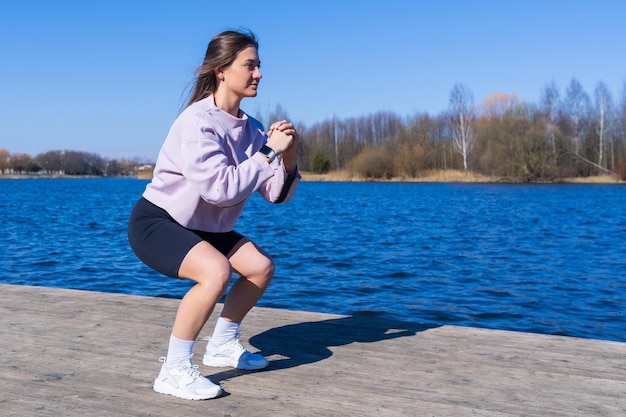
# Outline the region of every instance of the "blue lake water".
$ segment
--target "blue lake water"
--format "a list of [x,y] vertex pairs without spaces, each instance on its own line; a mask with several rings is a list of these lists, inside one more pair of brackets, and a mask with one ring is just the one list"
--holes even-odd
[[[437,325],[449,324],[611,340],[626,341],[626,187],[619,185],[532,185],[369,183],[302,183],[293,202],[272,206],[256,195],[250,199],[236,229],[258,243],[274,257],[277,265],[276,278],[258,305],[296,310],[383,317]],[[45,286],[175,298],[183,297],[191,282],[162,277],[137,261],[126,240],[126,221],[131,208],[148,182],[134,179],[27,179],[0,181],[0,283]]]

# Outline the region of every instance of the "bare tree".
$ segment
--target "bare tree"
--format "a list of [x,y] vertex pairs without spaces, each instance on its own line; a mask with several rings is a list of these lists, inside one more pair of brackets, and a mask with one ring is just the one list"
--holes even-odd
[[455,147],[462,156],[463,160],[464,171],[467,172],[468,168],[467,161],[468,156],[473,146],[475,138],[474,125],[475,118],[474,111],[473,94],[467,86],[456,83],[450,94],[450,103],[451,125]]
[[9,168],[10,154],[7,149],[0,149],[0,174],[4,174],[6,170],[10,169]]
[[41,168],[36,162],[29,154],[23,153],[14,153],[10,158],[10,167],[13,173],[20,174],[30,174],[40,172]]
[[595,92],[595,99],[597,122],[598,146],[598,165],[606,169],[607,165],[605,159],[605,145],[607,142],[611,144],[608,149],[612,150],[612,139],[610,136],[610,129],[611,115],[613,111],[613,107],[612,98],[608,89],[605,83],[599,82],[596,87]]
[[558,114],[559,96],[559,92],[555,82],[553,81],[545,87],[541,99],[542,107],[546,116],[546,135],[551,145],[553,158],[553,159],[556,164],[557,155],[555,133],[556,125]]
[[616,117],[618,121],[617,124],[618,135],[616,136],[620,139],[616,144],[613,140],[614,146],[614,155],[613,160],[619,161],[623,159],[624,165],[624,172],[626,175],[626,82],[625,80],[621,94]]
[[568,110],[571,122],[571,129],[572,139],[574,146],[574,151],[576,158],[580,157],[580,150],[585,128],[585,118],[587,114],[589,106],[589,98],[586,93],[585,93],[581,84],[578,80],[572,79],[566,91],[566,106]]
[[40,154],[35,157],[36,160],[43,169],[46,174],[63,174],[63,151],[47,151]]
[[270,124],[276,121],[281,120],[289,120],[289,116],[286,110],[279,103],[274,106],[274,109],[266,109],[266,111],[257,110],[254,117],[262,123],[267,130]]

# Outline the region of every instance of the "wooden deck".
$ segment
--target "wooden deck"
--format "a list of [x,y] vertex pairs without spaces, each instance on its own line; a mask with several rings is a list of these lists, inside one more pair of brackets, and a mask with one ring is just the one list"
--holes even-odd
[[[244,323],[242,340],[254,351],[260,351],[271,360],[268,370],[256,372],[200,367],[202,373],[221,383],[226,394],[209,401],[188,401],[154,393],[151,386],[160,368],[158,357],[164,354],[178,300],[24,286],[0,285],[0,416],[7,416],[318,416],[626,416],[626,343],[582,339],[449,326],[429,327],[409,323],[361,317],[327,315],[255,307]],[[200,363],[204,342],[199,342],[195,351],[196,363]]]

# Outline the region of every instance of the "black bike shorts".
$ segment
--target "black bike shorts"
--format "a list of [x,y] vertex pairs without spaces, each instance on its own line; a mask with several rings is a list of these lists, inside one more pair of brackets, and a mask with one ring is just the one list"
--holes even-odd
[[133,251],[141,261],[154,270],[170,277],[179,278],[178,272],[185,255],[199,242],[206,241],[226,257],[244,237],[235,231],[220,233],[214,233],[188,229],[178,223],[164,210],[142,197],[135,205],[130,216],[128,226],[128,240]]

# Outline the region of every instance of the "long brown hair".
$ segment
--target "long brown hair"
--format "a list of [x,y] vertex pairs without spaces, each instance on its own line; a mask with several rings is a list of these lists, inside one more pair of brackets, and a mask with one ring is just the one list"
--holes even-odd
[[193,92],[186,106],[188,106],[213,94],[217,87],[217,79],[216,70],[230,66],[236,58],[238,53],[247,47],[252,46],[258,49],[258,42],[254,34],[250,31],[236,31],[228,30],[218,34],[210,41],[202,64],[196,71],[197,76]]

